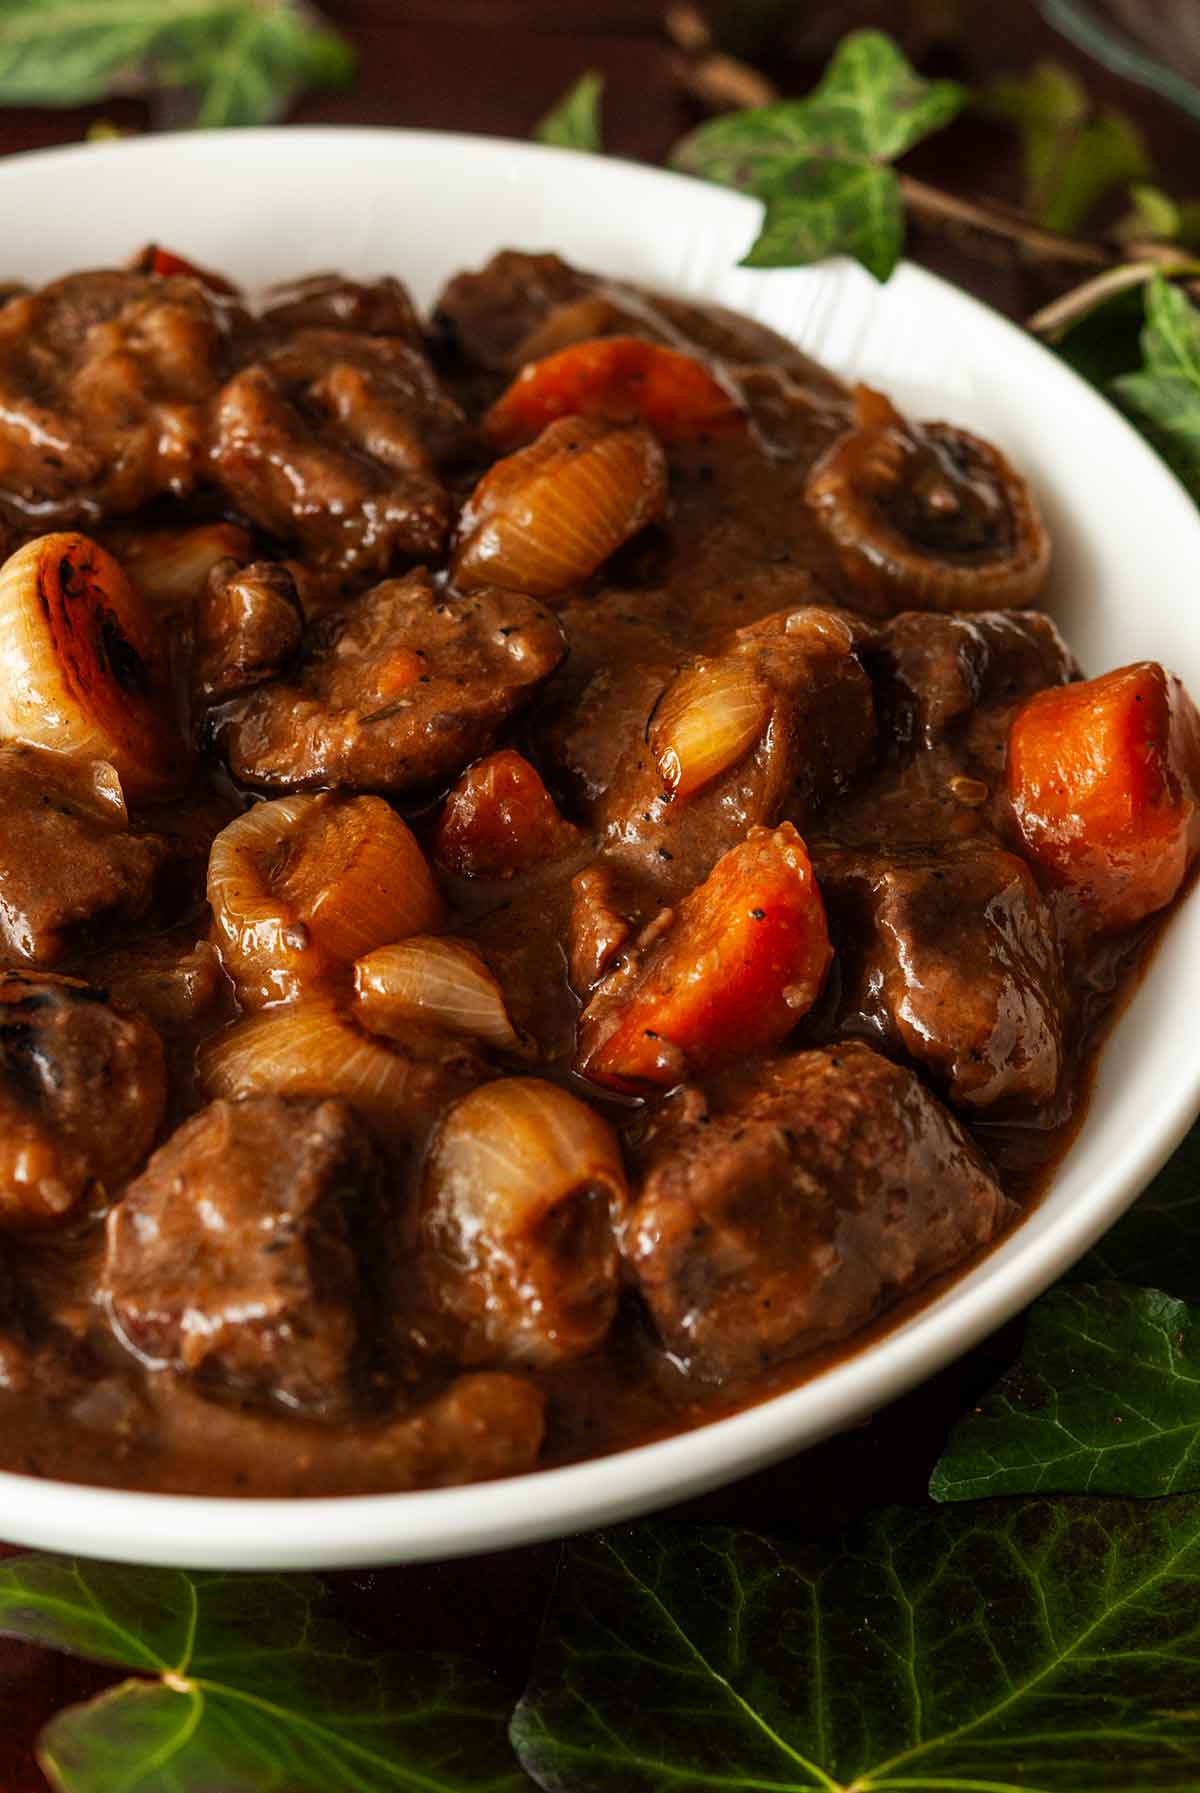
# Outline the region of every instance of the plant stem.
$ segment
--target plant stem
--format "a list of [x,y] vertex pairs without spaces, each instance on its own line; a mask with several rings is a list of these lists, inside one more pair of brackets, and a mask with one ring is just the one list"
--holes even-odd
[[1026,219],[993,202],[979,202],[952,195],[904,173],[899,173],[900,185],[908,207],[915,216],[931,221],[957,223],[991,234],[1005,237],[1042,259],[1095,267],[1108,267],[1113,259],[1111,253],[1097,243],[1063,235],[1032,224]]

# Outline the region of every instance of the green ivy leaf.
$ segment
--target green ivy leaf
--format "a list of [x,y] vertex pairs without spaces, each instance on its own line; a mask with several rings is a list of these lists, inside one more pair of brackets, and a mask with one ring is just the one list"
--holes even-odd
[[778,191],[765,195],[766,207],[760,234],[741,265],[764,268],[811,263],[838,252],[854,256],[879,280],[886,280],[900,256],[904,232],[903,205],[897,180],[889,168],[848,161],[814,161],[801,165],[781,182]]
[[1200,311],[1180,290],[1158,275],[1146,288],[1146,322],[1141,339],[1143,370],[1122,376],[1113,383],[1113,389],[1193,493],[1200,501]]
[[1042,227],[1070,233],[1080,228],[1098,203],[1116,187],[1144,178],[1150,172],[1148,156],[1137,128],[1126,115],[1112,109],[1094,112],[1085,88],[1071,72],[1052,62],[1042,61],[1023,80],[1005,79],[993,83],[979,99],[980,110],[1010,120],[1020,132],[1023,153],[1026,209]]
[[601,154],[603,146],[600,118],[600,105],[605,84],[603,75],[596,71],[587,71],[570,89],[558,104],[547,113],[534,128],[533,135],[538,141],[550,145]]
[[353,70],[353,54],[339,35],[311,23],[287,0],[25,0],[0,12],[0,104],[76,105],[103,98],[122,85],[171,85],[195,89],[198,99],[197,123],[207,126],[257,124],[271,119],[305,85],[345,81]]
[[1185,1300],[1200,1303],[1200,1125],[1196,1126],[1135,1204],[1069,1273],[1072,1281],[1094,1282],[1113,1280],[1161,1289]]
[[838,252],[854,255],[881,280],[891,273],[902,247],[903,214],[897,181],[887,165],[926,136],[948,124],[965,102],[965,90],[950,81],[927,81],[918,76],[890,38],[878,31],[859,31],[842,40],[820,84],[806,98],[733,113],[710,122],[685,138],[672,154],[673,164],[683,171],[751,193],[767,201],[763,232],[745,258],[745,266],[777,266],[807,263]]
[[750,1793],[1194,1793],[1200,1748],[1200,1667],[1195,1614],[1200,1564],[1200,1500],[1182,1497],[1163,1502],[1029,1501],[960,1509],[885,1509],[832,1545],[793,1546],[739,1531],[643,1525],[571,1544],[549,1609],[532,1680],[513,1720],[512,1737],[526,1769],[549,1793]]
[[1200,1490],[1200,1311],[1162,1292],[1112,1283],[1055,1290],[1031,1309],[1020,1359],[972,1413],[957,1423],[929,1481],[932,1498],[949,1502],[1025,1493],[1084,1493],[1158,1496]]
[[92,1702],[59,1712],[39,1740],[39,1759],[52,1785],[67,1793],[349,1793],[512,1793],[526,1784],[505,1740],[507,1706],[488,1679],[457,1658],[429,1655],[391,1658],[364,1646],[320,1611],[321,1585],[306,1577],[248,1576],[133,1568],[29,1554],[0,1564],[0,1633],[133,1669],[149,1679],[129,1680]]

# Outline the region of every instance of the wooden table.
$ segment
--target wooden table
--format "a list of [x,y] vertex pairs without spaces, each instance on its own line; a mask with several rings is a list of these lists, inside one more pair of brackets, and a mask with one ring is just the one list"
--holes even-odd
[[[360,52],[359,76],[351,88],[309,95],[291,114],[297,121],[417,126],[522,136],[585,68],[606,76],[605,127],[608,148],[622,156],[658,161],[701,113],[679,78],[678,58],[664,30],[659,0],[329,0],[325,8]],[[819,1533],[883,1501],[919,1501],[948,1425],[981,1393],[1014,1349],[1011,1327],[913,1394],[840,1439],[678,1511],[690,1517]],[[970,26],[966,49],[939,44],[927,21],[953,9],[919,0],[827,0],[798,8],[804,33],[770,64],[770,74],[785,91],[801,92],[816,77],[834,41],[854,23],[877,23],[899,33],[924,68],[976,82],[999,70],[1020,71],[1047,53],[1078,71],[1098,98],[1136,116],[1166,188],[1191,196],[1199,141],[1194,124],[1081,59],[1042,24],[1028,0],[958,0]],[[519,1691],[555,1554],[550,1546],[460,1564],[344,1574],[330,1578],[335,1601],[347,1619],[389,1647],[457,1649],[482,1655]],[[0,1787],[7,1793],[46,1793],[31,1751],[39,1727],[61,1705],[87,1696],[114,1676],[44,1651],[0,1642]],[[917,257],[1018,318],[1046,297],[1043,275],[987,244],[915,230],[909,248]],[[914,157],[913,170],[950,187],[1015,200],[1020,177],[1009,133],[997,125],[967,119]],[[147,129],[146,105],[124,100],[80,110],[0,112],[0,153],[80,141],[95,118],[109,118],[125,129]]]

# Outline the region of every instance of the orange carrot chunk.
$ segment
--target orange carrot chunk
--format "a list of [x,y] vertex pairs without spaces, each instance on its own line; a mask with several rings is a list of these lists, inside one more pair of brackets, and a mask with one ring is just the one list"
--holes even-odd
[[616,973],[581,1017],[581,1071],[595,1081],[617,1088],[674,1084],[687,1074],[714,1070],[783,1040],[818,997],[833,956],[823,905],[804,842],[789,822],[774,829],[758,828],[720,859],[707,880],[682,901],[674,924],[649,953],[638,981],[624,999],[613,1002]]
[[191,278],[210,291],[224,296],[236,296],[237,288],[224,277],[203,268],[157,243],[150,243],[140,252],[134,264],[134,271],[164,277],[178,276]]
[[509,877],[575,849],[581,838],[578,830],[563,818],[534,766],[514,749],[497,750],[467,769],[448,795],[434,837],[434,859],[443,870],[462,877]]
[[1028,855],[1074,892],[1099,929],[1123,929],[1167,904],[1178,890],[1200,846],[1200,714],[1180,682],[1155,662],[1140,662],[1086,682],[1038,692],[1019,709],[1010,729],[1007,768],[1009,796]]
[[534,438],[550,423],[565,416],[585,414],[621,421],[641,420],[666,441],[679,441],[744,428],[744,415],[733,396],[698,359],[636,337],[614,336],[582,341],[525,367],[484,418],[484,434],[495,447],[507,449]]

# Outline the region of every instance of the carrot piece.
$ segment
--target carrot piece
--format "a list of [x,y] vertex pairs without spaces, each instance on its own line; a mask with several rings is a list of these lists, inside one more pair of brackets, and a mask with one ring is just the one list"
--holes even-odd
[[156,243],[149,243],[138,255],[133,265],[133,271],[165,277],[178,276],[191,278],[211,292],[226,296],[236,296],[238,289],[224,277],[204,269]]
[[667,441],[679,441],[744,428],[744,414],[732,395],[698,359],[636,337],[614,336],[585,340],[526,366],[486,414],[483,426],[485,436],[497,448],[510,448],[534,438],[550,423],[567,415],[595,415],[622,421],[638,419]]
[[434,838],[434,859],[443,870],[462,877],[509,877],[574,849],[581,838],[577,829],[563,818],[535,768],[517,751],[503,748],[466,769],[448,796]]
[[707,880],[682,901],[675,924],[651,951],[634,989],[614,1006],[604,989],[592,1005],[598,1024],[589,1030],[587,1011],[581,1021],[582,1038],[595,1031],[595,1044],[586,1043],[579,1068],[593,1080],[619,1089],[644,1084],[670,1086],[686,1074],[714,1070],[784,1039],[818,997],[833,956],[822,900],[803,840],[789,822],[774,829],[758,828],[720,859]]
[[1089,681],[1038,692],[1021,707],[1011,725],[1007,763],[1008,793],[1028,855],[1078,896],[1084,909],[1102,930],[1125,928],[1171,901],[1200,847],[1200,715],[1179,680],[1153,661],[1121,668]]

